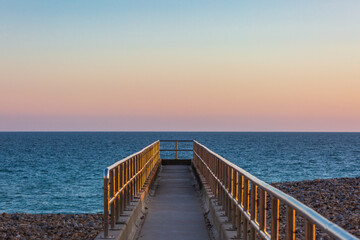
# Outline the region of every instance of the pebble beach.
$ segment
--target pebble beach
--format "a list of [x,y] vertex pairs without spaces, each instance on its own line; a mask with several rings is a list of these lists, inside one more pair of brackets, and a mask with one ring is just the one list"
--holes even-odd
[[[309,206],[328,219],[334,222],[354,235],[360,238],[360,177],[355,178],[339,178],[323,180],[301,181],[293,182],[273,183],[272,185],[299,200]],[[18,213],[12,214],[0,213],[0,239],[94,239],[102,229],[102,214],[34,214]],[[297,235],[301,235],[303,231],[300,220],[299,228],[297,230]],[[316,239],[327,239],[320,231]],[[280,225],[284,222],[280,220]],[[285,211],[284,207],[281,211]]]
[[94,239],[103,228],[102,222],[103,218],[103,214],[34,214],[18,213],[12,214],[2,213],[0,216],[0,239],[68,239]]
[[[311,208],[329,220],[335,223],[347,231],[359,238],[360,238],[360,177],[354,178],[338,178],[322,180],[318,179],[310,181],[309,180],[301,181],[277,183],[272,183],[273,186],[290,195]],[[300,219],[296,226],[297,228],[296,233],[299,237],[304,234],[303,219]],[[317,239],[331,239],[325,234],[317,229]],[[284,217],[286,208],[280,204],[280,212],[281,210]],[[280,227],[285,224],[285,220],[283,217],[280,221]]]

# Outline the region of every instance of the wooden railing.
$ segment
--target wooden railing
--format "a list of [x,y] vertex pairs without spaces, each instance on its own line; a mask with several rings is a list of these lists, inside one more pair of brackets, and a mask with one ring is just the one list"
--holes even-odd
[[161,162],[160,157],[160,142],[156,141],[142,150],[106,168],[104,174],[104,238],[108,237],[109,231],[109,209],[110,211],[110,223],[111,229],[115,229],[115,223],[119,220],[120,216],[126,208],[135,197],[140,194],[144,187],[148,186]]
[[[191,143],[194,141],[192,140],[160,140],[160,143],[175,143],[175,148],[172,148],[160,149],[160,152],[175,152],[175,158],[173,159],[179,159],[178,156],[178,152],[191,152],[193,151],[192,147],[191,149],[187,148],[179,148],[179,143]],[[169,159],[162,159],[165,160],[171,160]]]
[[[323,239],[358,239],[335,224],[329,221],[316,212],[290,196],[255,177],[247,172],[218,155],[194,140],[193,163],[202,176],[207,182],[217,200],[218,204],[222,206],[229,221],[232,225],[233,229],[237,231],[237,238],[256,240],[255,239],[279,240],[279,234],[280,218],[286,220],[285,225],[285,236],[281,236],[281,239],[294,240],[300,237],[310,240],[316,240],[316,228],[327,234],[330,238],[318,238]],[[298,221],[303,223],[304,231],[296,231],[296,214],[303,218]],[[286,211],[280,212],[280,203],[286,207]],[[271,210],[268,217],[266,214],[270,207]],[[267,203],[267,196],[272,199]],[[301,236],[299,232],[304,232],[305,234]],[[267,228],[267,223],[272,226]]]

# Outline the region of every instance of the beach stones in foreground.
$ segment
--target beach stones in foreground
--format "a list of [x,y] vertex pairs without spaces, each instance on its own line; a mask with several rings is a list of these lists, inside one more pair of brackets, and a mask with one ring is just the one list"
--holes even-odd
[[[360,177],[355,178],[339,178],[320,180],[318,179],[310,181],[311,180],[292,182],[276,183],[270,184],[295,198],[311,208],[329,220],[335,223],[352,234],[360,238]],[[280,209],[285,212],[285,208]],[[319,235],[322,235],[319,230]]]
[[102,214],[34,214],[18,213],[12,214],[2,213],[0,216],[0,239],[91,239],[95,238],[102,229],[103,219]]
[[[360,238],[360,177],[356,178],[343,178],[322,180],[304,181],[295,182],[273,183],[272,185],[284,192],[292,196],[313,209],[331,221],[337,224],[354,235]],[[36,214],[16,213],[14,214],[0,213],[0,239],[94,239],[103,229],[103,218],[102,214]],[[299,221],[297,231],[297,235],[303,234],[303,222]],[[280,219],[280,228],[285,230],[285,218]],[[285,216],[285,206],[280,206],[281,216]],[[326,237],[322,237],[321,232],[319,232],[316,239],[327,239]],[[280,239],[284,238],[284,232],[280,232]],[[269,210],[268,215],[269,221],[271,212]]]

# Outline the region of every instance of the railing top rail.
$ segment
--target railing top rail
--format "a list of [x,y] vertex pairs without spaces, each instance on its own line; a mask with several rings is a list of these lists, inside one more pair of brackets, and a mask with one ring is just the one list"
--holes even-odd
[[164,152],[169,151],[193,151],[193,149],[160,149],[160,151],[166,151]]
[[195,140],[158,140],[161,142],[192,142]]
[[104,177],[110,178],[109,177],[109,170],[110,170],[116,167],[120,164],[127,161],[128,160],[134,157],[139,154],[140,154],[150,147],[160,141],[158,140],[156,141],[151,144],[147,146],[141,150],[133,154],[126,157],[127,158],[122,159],[111,165],[106,168],[105,167],[104,173]]
[[300,214],[307,218],[311,221],[317,226],[327,233],[338,239],[358,239],[337,225],[328,220],[312,209],[297,200],[265,182],[252,175],[243,169],[230,162],[221,156],[194,140],[195,143],[199,145],[206,150],[211,154],[231,167],[239,172],[244,176],[261,188],[282,201],[293,208]]

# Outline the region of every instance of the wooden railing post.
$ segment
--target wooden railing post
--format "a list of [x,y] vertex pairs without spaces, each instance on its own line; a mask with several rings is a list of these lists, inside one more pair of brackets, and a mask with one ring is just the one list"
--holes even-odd
[[[126,162],[128,161],[124,162],[123,167],[124,165],[124,185],[126,185],[127,181],[128,183],[128,162]],[[128,203],[128,186],[129,185],[125,186],[124,193],[124,211],[126,211],[126,207]]]
[[306,219],[305,228],[305,240],[315,240],[315,226],[310,220]]
[[[114,171],[112,170],[110,170],[110,197],[113,198],[115,194],[115,180]],[[111,229],[114,229],[115,227],[115,202],[114,200],[111,204],[110,208],[111,216],[110,214],[111,224]]]
[[104,236],[105,238],[108,237],[109,231],[109,180],[105,175],[104,177],[104,184],[103,188],[104,192]]
[[[237,171],[234,169],[232,169],[232,193],[233,197],[237,202],[237,195],[238,197],[237,190]],[[233,201],[232,204],[232,211],[233,219],[232,224],[233,222],[233,228],[236,229],[237,215],[237,208],[235,203]]]
[[[253,182],[251,182],[251,218],[255,223],[257,220],[257,185]],[[255,240],[256,236],[255,228],[252,225],[251,227],[251,240]]]
[[[219,177],[219,160],[215,157],[214,156],[215,164],[215,169],[216,167],[215,173],[215,175],[218,179]],[[219,192],[221,187],[220,186],[219,182],[216,181],[216,188],[215,195],[217,198],[218,202],[220,201],[219,198]]]
[[295,240],[295,210],[293,209],[289,206],[287,206],[287,215],[286,219],[287,223],[286,224],[286,239],[289,240]]
[[[136,192],[137,196],[139,194],[141,189],[140,188],[140,175],[138,175],[138,177],[136,178],[136,182],[137,194]],[[141,166],[140,165],[140,157],[138,154],[136,157],[137,171],[135,172],[140,173]]]
[[272,226],[271,229],[271,240],[278,240],[279,238],[279,199],[275,198],[277,197],[272,197],[272,198],[271,221]]
[[[118,165],[115,169],[115,189],[114,194],[118,192],[119,190],[120,181],[119,174],[119,167]],[[118,220],[120,217],[120,209],[119,196],[117,196],[114,203],[115,207],[115,221],[119,221]]]
[[260,210],[259,218],[259,226],[261,231],[266,232],[266,206],[267,198],[266,191],[262,189],[260,189],[260,202],[259,206]]
[[129,207],[131,200],[131,184],[129,182],[129,181],[131,177],[131,165],[130,160],[128,160],[126,166],[127,164],[127,177],[126,182],[129,183],[127,186],[127,191],[126,189],[127,197],[127,204]]
[[[220,181],[219,184],[219,189],[218,204],[222,206],[224,205],[223,194],[223,189],[220,184]],[[219,159],[219,178],[221,182],[223,178],[222,163]]]
[[[130,199],[129,206],[130,204],[130,203],[133,199],[134,192],[133,185],[133,181],[130,181],[129,187],[130,195]],[[134,158],[131,158],[129,161],[129,170],[130,172],[129,177],[130,175],[129,181],[133,175],[133,162]]]
[[[237,201],[240,206],[242,206],[243,194],[243,185],[242,176],[238,171],[237,178]],[[241,231],[242,215],[240,211],[239,207],[237,207],[237,237],[240,238],[241,236]]]
[[229,195],[230,194],[231,195],[232,190],[231,186],[232,182],[231,167],[227,166],[226,169],[227,169],[226,174],[227,172],[227,188],[229,192],[229,194],[227,194],[226,195],[228,199],[228,204],[227,213],[230,224],[232,221],[232,212],[231,214],[232,206],[231,208],[232,202]]
[[[124,193],[124,191],[122,191],[120,195],[120,214],[122,214],[125,208]],[[120,166],[120,187],[121,189],[124,185],[124,166],[122,163]]]
[[[249,181],[248,179],[244,177],[244,211],[249,214]],[[243,221],[244,240],[248,240],[248,221],[244,216]]]

